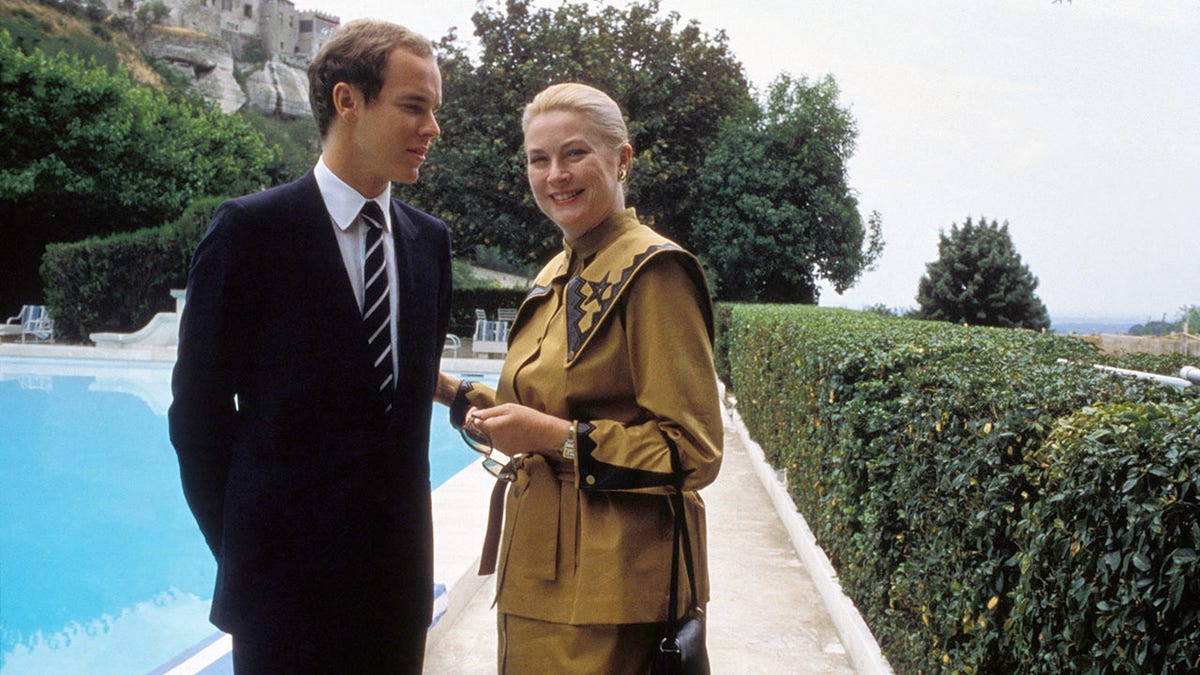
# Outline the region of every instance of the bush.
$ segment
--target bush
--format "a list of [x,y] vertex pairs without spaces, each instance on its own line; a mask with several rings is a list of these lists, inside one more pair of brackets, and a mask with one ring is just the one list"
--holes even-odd
[[[69,242],[156,227],[179,216],[193,199],[215,194],[242,194],[260,189],[266,179],[265,168],[275,155],[259,135],[242,120],[196,98],[180,102],[134,82],[122,67],[110,72],[93,62],[69,55],[22,48],[6,31],[0,31],[0,222],[22,224],[6,229],[0,251],[0,305],[6,307],[49,300],[37,277],[42,254],[50,242]],[[90,37],[80,41],[73,32],[68,45],[84,42],[99,46],[118,62],[122,59],[113,44]]]
[[48,245],[40,270],[58,337],[64,341],[85,342],[89,333],[106,331],[129,332],[145,325],[157,312],[174,310],[174,301],[170,296],[170,290],[185,287],[188,265],[213,213],[222,198],[205,198],[192,203],[178,219],[167,225],[104,237],[92,237],[80,242]]
[[474,260],[477,265],[496,271],[532,278],[538,273],[538,267],[534,264],[516,259],[514,255],[507,253],[498,246],[490,246],[479,244],[474,248]]
[[240,60],[247,63],[258,64],[264,64],[270,59],[270,55],[265,48],[261,40],[248,40],[243,45]]
[[1052,674],[1063,671],[1161,673],[1196,672],[1200,665],[1200,626],[1196,621],[1200,600],[1198,552],[1200,538],[1200,400],[1164,404],[1123,402],[1086,408],[1062,421],[1028,463],[1031,484],[1048,498],[1028,504],[1015,531],[1023,547],[1016,557],[1021,579],[1011,595],[1013,604],[1006,630],[1025,670]]
[[112,33],[108,28],[101,24],[97,23],[92,23],[90,29],[93,35],[106,42],[112,41],[113,37]]
[[[842,588],[855,601],[897,672],[1053,672],[1056,668],[1089,670],[1076,637],[1087,632],[1088,615],[1061,614],[1048,618],[1056,639],[1069,626],[1068,637],[1057,644],[1067,655],[1051,665],[1037,665],[1043,643],[1013,634],[1039,635],[1030,625],[1046,608],[1066,608],[1063,592],[1098,583],[1081,570],[1071,579],[1028,578],[1035,565],[1044,565],[1043,527],[1031,523],[1032,514],[1054,513],[1063,523],[1102,522],[1086,503],[1066,507],[1062,495],[1097,490],[1093,477],[1070,476],[1048,488],[1038,454],[1049,437],[1082,410],[1126,405],[1173,406],[1197,397],[1150,382],[1103,374],[1088,366],[1098,360],[1121,366],[1121,359],[1106,359],[1082,341],[1027,331],[963,327],[840,310],[736,305],[730,308],[718,353],[728,354],[730,375],[747,426],[776,468],[786,468],[791,495],[838,572]],[[1162,620],[1151,634],[1180,641],[1169,663],[1195,662],[1200,648],[1182,646],[1187,624]],[[1115,585],[1170,599],[1170,589],[1145,587],[1146,578],[1132,562],[1112,573]],[[1150,549],[1165,542],[1150,518],[1130,525],[1129,543]],[[1143,648],[1132,640],[1122,645],[1114,636],[1140,634],[1136,619],[1126,624],[1123,615],[1104,631],[1106,641],[1132,654]],[[1200,582],[1194,576],[1182,582],[1181,600],[1193,599]],[[1200,473],[1200,456],[1180,459],[1189,477]],[[1186,425],[1170,423],[1161,434],[1187,434]]]
[[274,147],[274,159],[265,167],[272,185],[279,185],[296,180],[313,167],[321,153],[321,140],[316,125],[309,119],[289,119],[265,115],[247,108],[239,112],[239,116],[262,135],[268,147]]

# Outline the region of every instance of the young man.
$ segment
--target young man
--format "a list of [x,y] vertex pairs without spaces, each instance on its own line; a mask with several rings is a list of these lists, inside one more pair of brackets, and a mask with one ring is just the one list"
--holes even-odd
[[193,259],[174,375],[170,427],[187,501],[218,564],[211,620],[233,637],[237,673],[420,673],[432,609],[432,542],[428,450],[432,397],[448,321],[451,281],[449,234],[443,222],[390,197],[390,182],[414,183],[432,140],[441,133],[434,116],[442,98],[440,74],[429,41],[398,25],[358,20],[345,25],[323,48],[309,68],[311,102],[322,137],[322,156],[315,168],[296,182],[222,203]]

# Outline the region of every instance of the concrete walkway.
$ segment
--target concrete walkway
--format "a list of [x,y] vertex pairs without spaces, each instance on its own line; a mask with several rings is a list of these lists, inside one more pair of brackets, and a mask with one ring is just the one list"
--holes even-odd
[[[890,672],[852,605],[842,596],[821,553],[795,529],[807,532],[806,526],[788,521],[799,516],[786,506],[777,511],[779,485],[772,487],[773,474],[761,461],[761,451],[750,441],[735,413],[727,415],[724,462],[717,481],[701,493],[707,504],[712,599],[708,608],[708,644],[713,674],[799,674],[885,673]],[[431,632],[425,670],[430,675],[464,675],[496,672],[495,612],[491,605],[494,593],[494,577],[479,578],[469,571],[450,592],[450,607]],[[479,513],[460,516],[484,520],[487,499],[478,500]],[[480,537],[468,543],[473,559],[477,559]],[[439,526],[461,520],[438,517]],[[438,538],[451,536],[440,528]],[[447,551],[445,540],[436,548]],[[464,491],[452,498],[467,498]]]

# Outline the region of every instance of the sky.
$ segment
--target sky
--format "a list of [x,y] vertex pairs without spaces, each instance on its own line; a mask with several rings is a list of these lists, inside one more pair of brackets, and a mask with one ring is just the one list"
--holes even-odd
[[[828,0],[661,0],[660,9],[697,22],[707,34],[724,31],[749,80],[761,92],[781,73],[816,79],[832,73],[841,91],[839,102],[856,118],[859,134],[847,171],[864,219],[874,210],[882,214],[885,249],[875,268],[842,295],[824,288],[819,304],[857,309],[876,304],[902,309],[915,307],[918,282],[936,256],[939,234],[969,218],[1007,222],[1015,248],[1040,283],[1036,291],[1054,318],[1081,317],[1144,320],[1175,319],[1181,306],[1200,305],[1200,0]],[[435,4],[384,0],[298,0],[297,7],[334,13],[344,21],[367,17],[396,21],[437,40],[455,26],[460,40],[472,41],[474,0],[439,0]]]

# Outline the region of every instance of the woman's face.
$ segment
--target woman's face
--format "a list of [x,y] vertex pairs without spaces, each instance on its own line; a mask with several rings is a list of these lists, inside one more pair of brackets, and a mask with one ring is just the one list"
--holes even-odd
[[612,149],[604,143],[586,116],[580,112],[556,110],[539,114],[529,121],[525,134],[528,179],[538,207],[562,229],[567,240],[572,241],[579,238],[611,215],[625,208],[622,188],[617,171],[628,167],[633,150],[628,143]]

